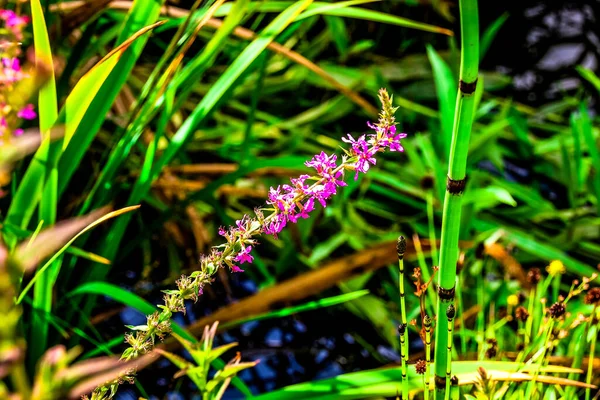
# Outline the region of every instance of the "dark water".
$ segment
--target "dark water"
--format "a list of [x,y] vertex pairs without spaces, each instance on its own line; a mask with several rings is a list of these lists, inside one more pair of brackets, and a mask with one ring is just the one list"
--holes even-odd
[[598,73],[598,64],[600,53],[600,44],[598,18],[600,14],[600,1],[538,1],[525,0],[502,2],[480,2],[481,25],[484,29],[503,13],[507,11],[509,18],[500,30],[482,64],[483,68],[499,71],[513,77],[513,86],[506,92],[519,101],[534,106],[538,106],[559,100],[567,94],[577,94],[584,86],[593,96],[594,102],[597,103],[597,90],[581,78],[575,67],[580,65]]

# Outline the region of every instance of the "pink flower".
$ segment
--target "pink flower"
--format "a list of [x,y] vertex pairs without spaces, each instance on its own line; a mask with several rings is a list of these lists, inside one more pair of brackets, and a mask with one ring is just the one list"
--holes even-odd
[[388,146],[390,151],[396,151],[403,152],[404,150],[403,146],[401,145],[400,140],[408,136],[406,133],[400,133],[396,135],[396,126],[391,126],[386,134],[383,138],[384,145]]
[[232,265],[231,268],[231,272],[236,273],[240,272],[244,272],[244,270],[243,270],[237,266],[236,265]]
[[20,80],[25,77],[21,70],[20,63],[18,58],[8,58],[4,57],[1,61],[0,79],[0,83],[5,85],[14,83]]
[[32,104],[28,104],[22,109],[17,113],[17,116],[26,120],[30,120],[34,119],[37,115],[34,110]]
[[252,263],[253,261],[253,257],[250,253],[252,249],[252,246],[248,246],[244,248],[242,248],[242,249],[234,259],[234,261],[239,262],[243,264],[245,262]]
[[22,31],[23,27],[29,23],[29,17],[23,17],[16,15],[13,11],[9,10],[0,10],[0,19],[4,20],[7,28],[9,28],[17,40],[21,40],[23,36]]

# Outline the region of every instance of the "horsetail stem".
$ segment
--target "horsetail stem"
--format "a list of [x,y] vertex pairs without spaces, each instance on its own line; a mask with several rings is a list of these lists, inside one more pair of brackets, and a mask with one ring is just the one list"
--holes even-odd
[[401,362],[402,384],[402,393],[401,400],[408,400],[408,391],[407,370],[407,360],[405,357],[405,352],[406,354],[405,347],[406,343],[405,336],[407,329],[407,324],[401,323],[398,328],[400,336],[400,348]]
[[450,396],[451,377],[452,343],[453,322],[456,312],[454,305],[450,303],[446,311],[447,323],[447,356],[446,373],[446,377],[445,386],[446,384],[445,400],[449,400]]
[[408,399],[408,383],[406,374],[408,361],[408,338],[406,310],[405,299],[405,293],[404,282],[405,278],[404,269],[404,255],[406,251],[406,240],[403,236],[399,236],[397,243],[397,252],[399,263],[399,289],[400,297],[401,319],[401,324],[399,329],[400,335],[400,348],[402,367],[402,397],[404,400]]
[[424,399],[429,400],[430,382],[430,372],[429,368],[431,360],[431,330],[432,320],[428,315],[424,315],[423,322],[425,330],[425,352],[426,362],[425,379],[426,385],[424,389]]
[[456,375],[453,375],[451,379],[451,386],[450,390],[451,394],[451,399],[454,400],[459,400],[460,398],[460,391],[458,383],[458,379]]
[[445,375],[451,372],[451,358],[447,351],[452,339],[452,326],[447,319],[446,310],[453,303],[455,295],[456,270],[458,258],[458,243],[460,227],[462,200],[462,194],[466,185],[466,164],[471,130],[473,121],[475,101],[474,94],[477,87],[479,48],[479,32],[477,0],[459,0],[461,31],[461,55],[460,78],[456,104],[451,146],[445,199],[444,203],[442,223],[439,270],[437,311],[438,321],[436,325],[435,368],[436,382],[435,399],[448,399],[447,387]]

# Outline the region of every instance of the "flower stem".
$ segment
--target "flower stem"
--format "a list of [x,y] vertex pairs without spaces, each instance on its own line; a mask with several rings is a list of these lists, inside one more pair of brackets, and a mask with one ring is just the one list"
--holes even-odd
[[447,307],[453,303],[455,295],[456,269],[459,251],[458,247],[462,202],[462,196],[466,183],[466,165],[470,135],[473,121],[475,100],[474,96],[477,85],[479,50],[479,32],[477,0],[459,0],[461,27],[461,62],[459,88],[457,96],[450,154],[446,192],[443,210],[438,286],[437,316],[438,320],[435,335],[436,340],[435,353],[435,378],[436,384],[435,399],[441,399],[446,398],[447,387],[446,382],[447,366],[451,366],[451,358],[447,351],[452,339],[452,332],[453,326],[449,325],[446,313]]

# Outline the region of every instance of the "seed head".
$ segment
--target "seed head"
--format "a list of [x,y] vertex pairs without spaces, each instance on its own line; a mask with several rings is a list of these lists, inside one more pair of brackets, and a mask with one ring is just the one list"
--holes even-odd
[[525,307],[521,306],[520,306],[516,308],[515,313],[515,317],[519,320],[525,323],[529,316],[529,313]]
[[527,281],[533,285],[537,285],[541,280],[542,277],[541,272],[539,268],[533,268],[528,271],[527,276]]
[[566,308],[563,302],[556,302],[549,308],[549,312],[551,317],[556,319],[559,318],[565,314]]
[[485,354],[486,358],[493,358],[497,355],[498,347],[498,343],[496,339],[492,338],[491,338],[486,341],[489,346]]
[[425,360],[421,359],[419,359],[415,364],[415,369],[417,373],[418,374],[422,375],[425,374],[427,368],[427,364]]
[[596,288],[589,289],[589,290],[584,299],[585,304],[594,304],[598,305],[600,302],[600,287],[594,287]]

